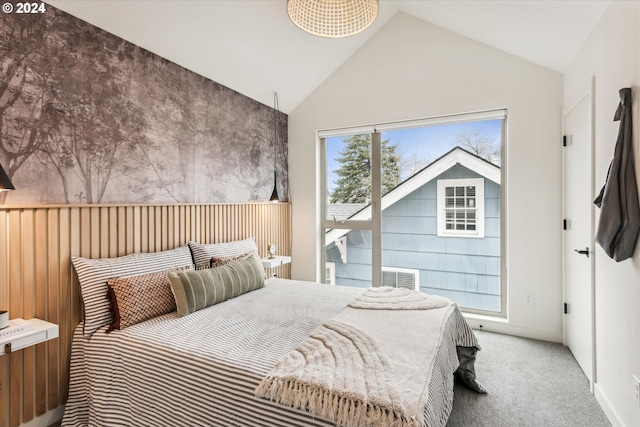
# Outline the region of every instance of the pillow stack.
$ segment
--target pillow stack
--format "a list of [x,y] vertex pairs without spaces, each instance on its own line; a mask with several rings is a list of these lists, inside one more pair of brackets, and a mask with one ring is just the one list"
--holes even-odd
[[84,318],[83,331],[86,338],[90,338],[93,333],[102,327],[111,323],[112,319],[109,301],[107,297],[107,281],[113,278],[167,271],[172,268],[189,266],[193,264],[191,253],[188,246],[183,246],[175,249],[152,253],[136,253],[125,256],[113,258],[92,259],[77,257],[72,257],[72,263],[77,273],[84,305]]
[[[85,337],[90,338],[93,333],[104,326],[109,325],[108,331],[124,328],[158,316],[176,311],[182,316],[264,286],[265,273],[260,261],[256,244],[253,238],[243,240],[216,244],[202,244],[191,242],[180,248],[152,253],[136,253],[122,257],[95,259],[73,257],[72,262],[78,277],[84,305],[84,317],[83,330]],[[194,265],[203,269],[194,271]]]

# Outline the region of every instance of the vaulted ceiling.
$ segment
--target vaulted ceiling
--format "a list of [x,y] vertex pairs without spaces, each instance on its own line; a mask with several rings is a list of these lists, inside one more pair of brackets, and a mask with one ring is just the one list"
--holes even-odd
[[363,33],[343,39],[325,39],[307,34],[291,23],[286,12],[286,0],[164,0],[160,1],[138,0],[47,0],[50,4],[92,24],[267,105],[273,105],[273,91],[279,92],[281,110],[288,114],[397,13],[405,13],[476,40],[561,73],[565,71],[611,2],[594,0],[548,0],[542,1],[520,0],[380,0],[379,14],[373,25]]

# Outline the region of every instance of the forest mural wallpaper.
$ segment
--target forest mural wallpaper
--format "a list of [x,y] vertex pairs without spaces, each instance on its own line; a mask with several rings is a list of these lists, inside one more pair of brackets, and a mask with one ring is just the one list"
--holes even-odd
[[0,14],[0,162],[16,187],[7,197],[6,204],[92,203],[207,203],[258,201],[268,200],[273,188],[274,158],[278,173],[278,191],[281,197],[289,195],[287,172],[287,115],[277,114],[278,140],[274,146],[274,113],[273,109],[52,7],[48,5],[46,14]]

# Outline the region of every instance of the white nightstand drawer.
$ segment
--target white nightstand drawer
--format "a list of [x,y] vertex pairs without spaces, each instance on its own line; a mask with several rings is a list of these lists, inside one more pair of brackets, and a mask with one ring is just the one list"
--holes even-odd
[[276,256],[273,258],[265,258],[261,259],[261,260],[263,267],[268,268],[273,268],[278,267],[285,264],[291,263],[291,257],[289,256]]
[[15,338],[11,341],[10,345],[11,347],[11,351],[16,351],[35,344],[46,341],[47,337],[47,331],[40,331],[31,334],[27,334],[27,336],[20,338]]
[[35,318],[27,321],[34,323],[34,329],[24,333],[12,336],[6,339],[0,340],[0,355],[15,351],[59,337],[59,329],[58,325]]

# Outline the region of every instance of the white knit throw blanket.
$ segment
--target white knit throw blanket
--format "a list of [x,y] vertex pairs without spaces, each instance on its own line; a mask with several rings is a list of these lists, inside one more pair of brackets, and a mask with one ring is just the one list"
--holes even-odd
[[449,299],[402,288],[382,287],[376,288],[368,288],[358,297],[351,301],[348,305],[349,307],[365,309],[396,310],[424,310],[444,307],[452,303]]
[[[442,331],[450,314],[456,307],[449,301],[447,305],[431,309],[400,309],[397,301],[389,302],[389,310],[380,310],[381,301],[377,301],[375,310],[347,307],[344,311],[318,328],[294,350],[283,358],[262,381],[256,390],[256,395],[298,409],[306,410],[312,414],[346,427],[368,426],[403,427],[424,427],[423,417],[429,394],[429,384],[437,351],[442,339]],[[396,297],[402,298],[405,290],[401,290]]]

